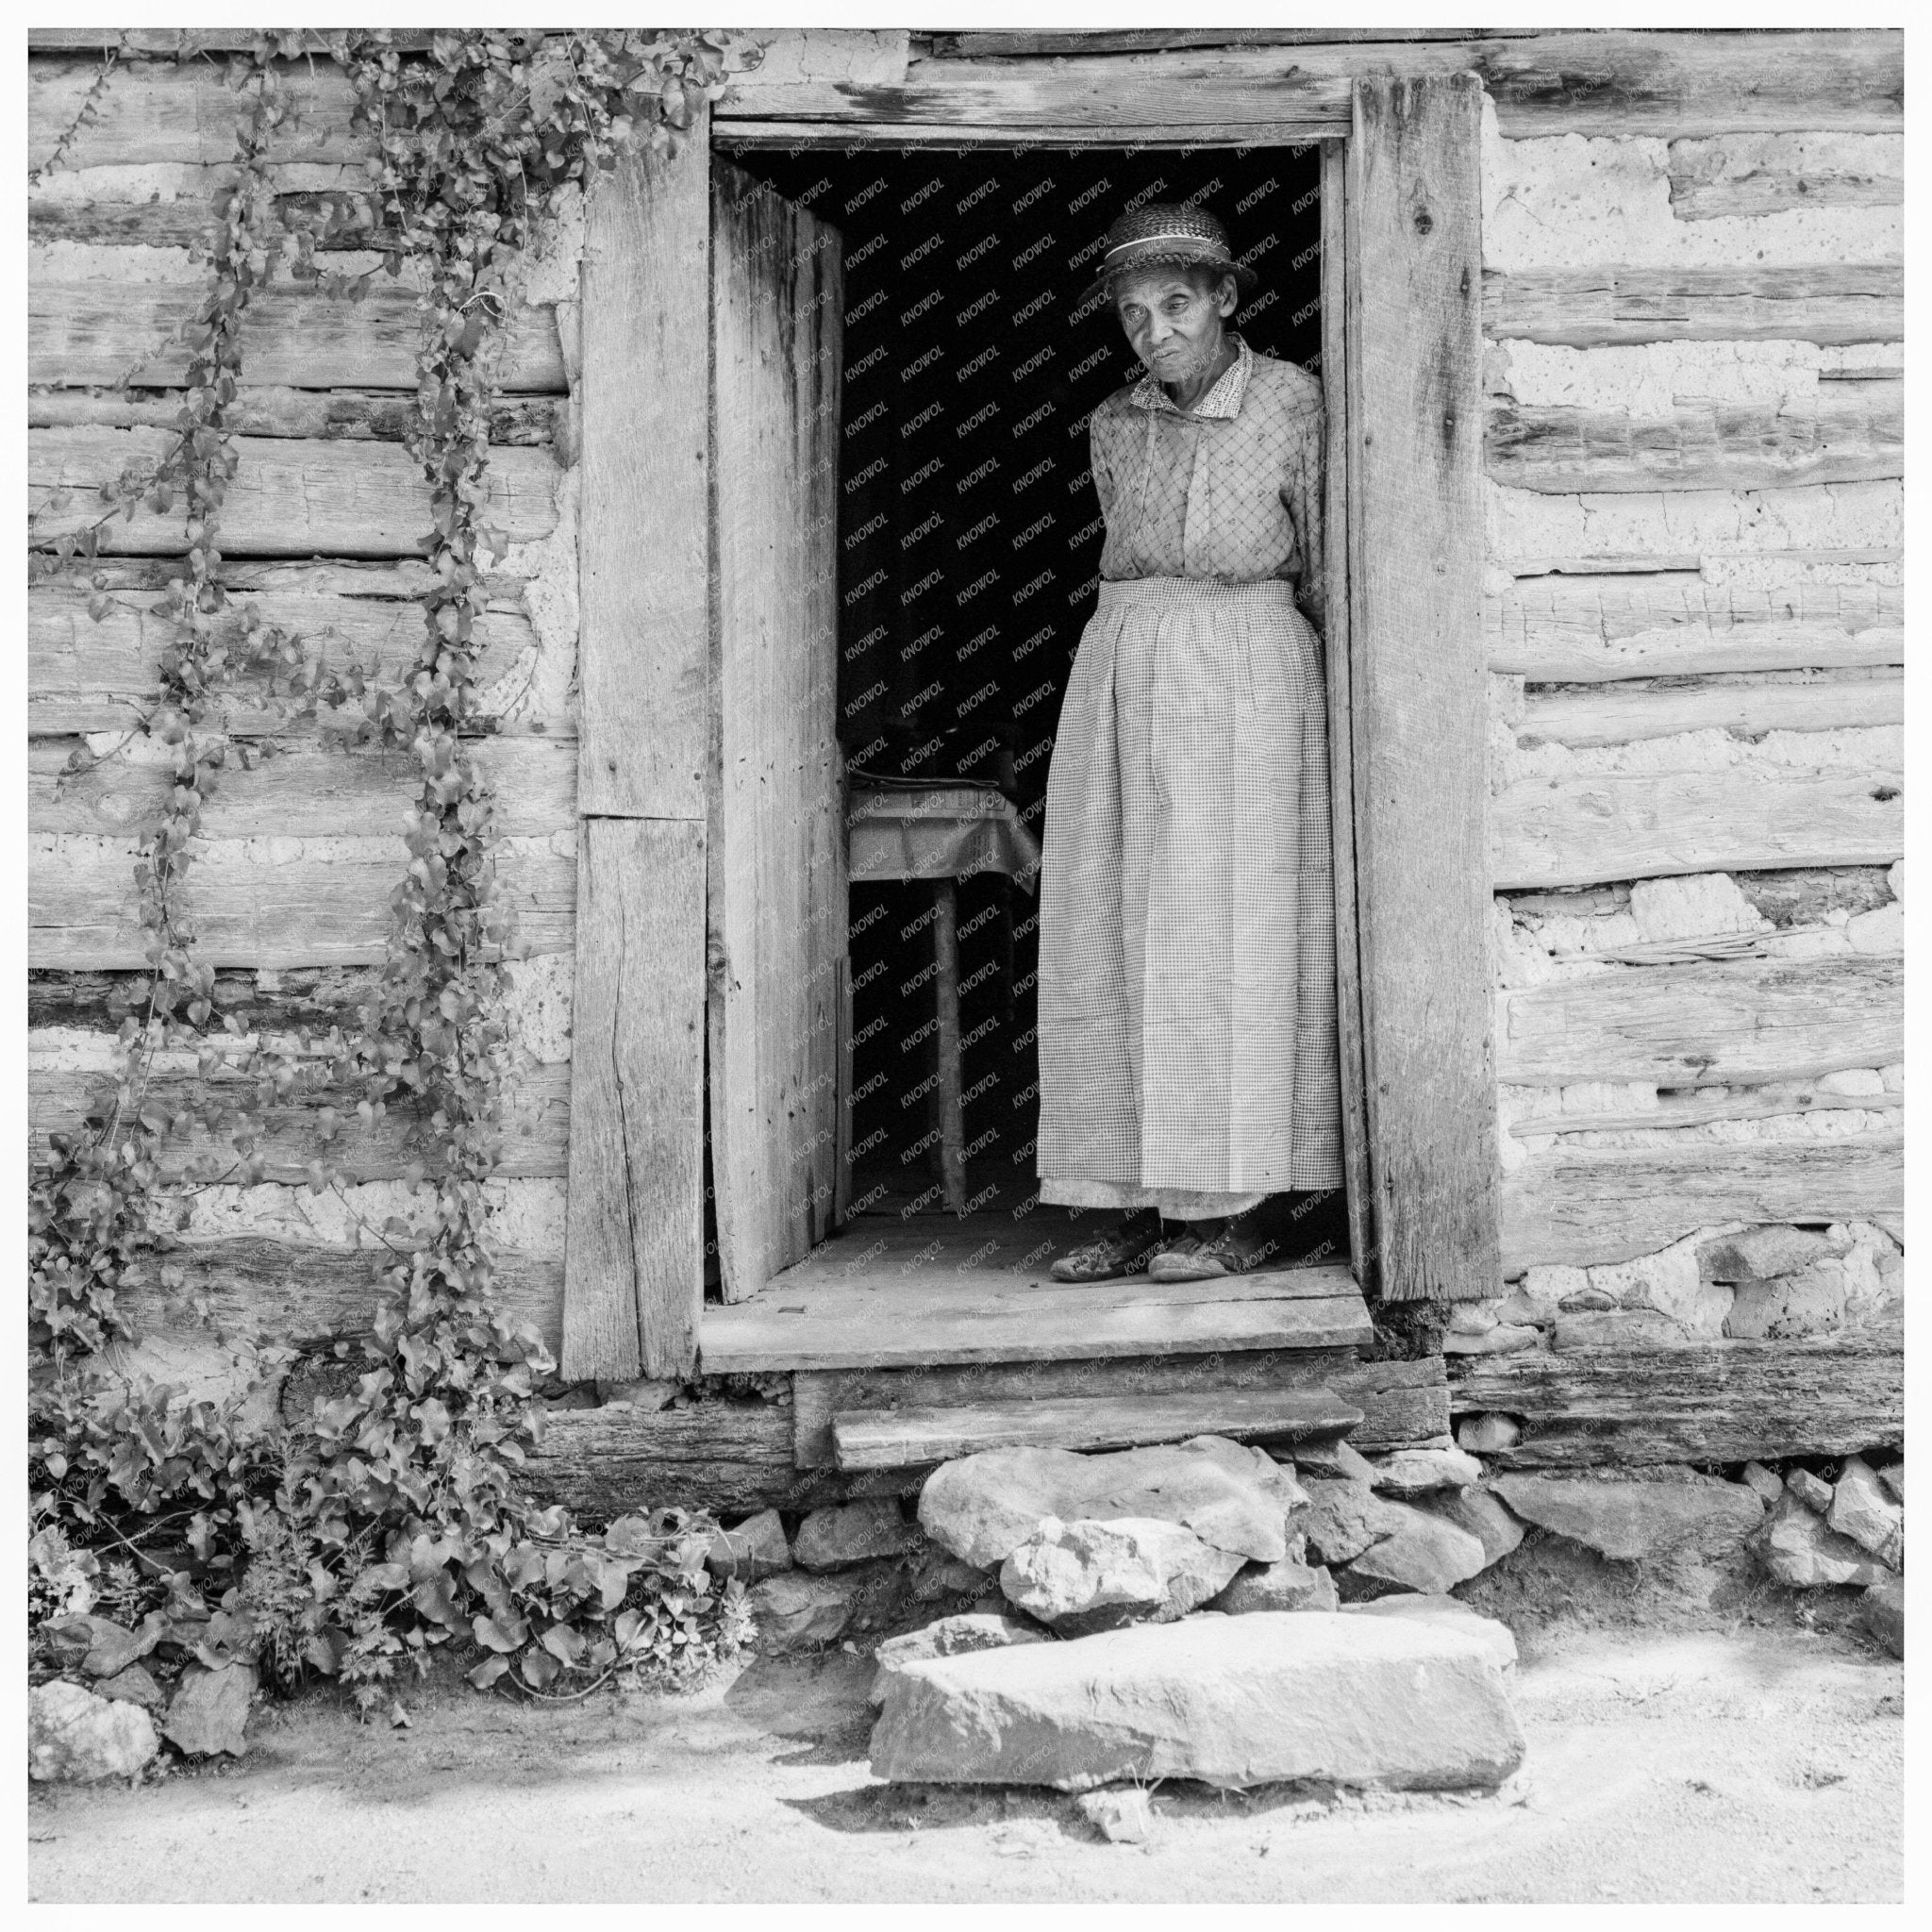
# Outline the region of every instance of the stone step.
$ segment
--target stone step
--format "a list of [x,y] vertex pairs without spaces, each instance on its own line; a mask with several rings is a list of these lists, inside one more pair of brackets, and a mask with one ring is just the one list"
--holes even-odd
[[1344,1435],[1362,1422],[1363,1413],[1324,1387],[1051,1398],[993,1403],[849,1409],[833,1413],[832,1433],[836,1466],[841,1470],[890,1468],[950,1459],[994,1448],[1054,1448],[1081,1451],[1155,1445],[1206,1435],[1246,1441],[1292,1442]]
[[882,1674],[870,1759],[874,1775],[902,1782],[1041,1785],[1075,1791],[1124,1779],[1190,1778],[1234,1789],[1296,1779],[1405,1790],[1495,1787],[1518,1769],[1526,1748],[1509,1696],[1507,1646],[1459,1606],[1448,1613],[1405,1616],[1265,1613],[1228,1617],[1206,1614],[1056,1642],[912,1660]]

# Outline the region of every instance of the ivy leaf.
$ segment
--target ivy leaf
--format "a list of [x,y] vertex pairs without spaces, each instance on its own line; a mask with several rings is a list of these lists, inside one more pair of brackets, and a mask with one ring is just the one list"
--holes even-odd
[[493,1616],[477,1615],[473,1620],[473,1635],[475,1641],[482,1647],[500,1654],[514,1654],[528,1641],[528,1628],[524,1620],[513,1615],[503,1619]]
[[492,1655],[475,1667],[468,1674],[468,1681],[478,1690],[487,1690],[500,1679],[509,1668],[508,1658],[502,1655]]

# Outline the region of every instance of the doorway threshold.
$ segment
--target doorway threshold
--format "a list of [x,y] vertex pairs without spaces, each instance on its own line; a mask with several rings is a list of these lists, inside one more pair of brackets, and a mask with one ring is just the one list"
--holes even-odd
[[1068,1241],[998,1209],[984,1214],[862,1218],[741,1303],[704,1307],[698,1338],[704,1374],[1108,1358],[1239,1351],[1353,1348],[1370,1343],[1374,1331],[1362,1295],[1347,1265],[1322,1263],[1189,1282],[1154,1282],[1143,1274],[1087,1284],[1054,1283],[1046,1271]]

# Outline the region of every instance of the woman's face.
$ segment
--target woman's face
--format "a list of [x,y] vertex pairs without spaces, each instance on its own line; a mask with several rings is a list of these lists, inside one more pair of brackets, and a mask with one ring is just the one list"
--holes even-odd
[[1225,323],[1237,308],[1238,291],[1232,275],[1211,280],[1204,272],[1173,267],[1155,268],[1122,278],[1114,290],[1117,312],[1129,341],[1141,363],[1162,383],[1184,383],[1211,365],[1223,348]]

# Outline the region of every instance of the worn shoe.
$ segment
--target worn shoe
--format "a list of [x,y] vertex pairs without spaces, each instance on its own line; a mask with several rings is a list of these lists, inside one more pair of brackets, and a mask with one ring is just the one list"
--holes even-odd
[[1084,1283],[1147,1273],[1150,1257],[1159,1245],[1143,1238],[1131,1238],[1117,1230],[1090,1240],[1055,1260],[1049,1269],[1051,1278],[1061,1283]]
[[1278,1244],[1257,1230],[1246,1228],[1237,1217],[1210,1236],[1187,1231],[1167,1243],[1152,1258],[1147,1271],[1151,1280],[1168,1282],[1200,1280],[1250,1272],[1266,1265],[1277,1251]]

